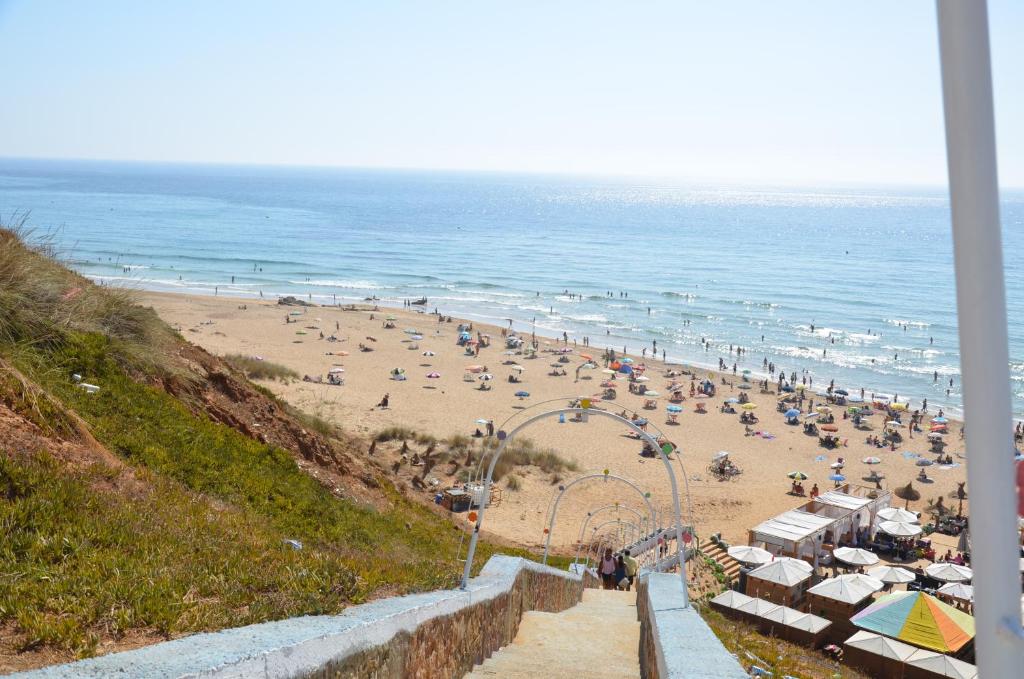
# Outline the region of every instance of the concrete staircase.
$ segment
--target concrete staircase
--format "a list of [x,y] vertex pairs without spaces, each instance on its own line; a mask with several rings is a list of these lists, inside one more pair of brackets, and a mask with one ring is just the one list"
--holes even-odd
[[639,641],[640,627],[637,617],[635,592],[591,589],[585,589],[580,604],[559,613],[531,611],[524,614],[516,637],[512,643],[499,650],[468,674],[466,678],[503,677],[537,679],[541,677],[574,676],[603,679],[640,678]]
[[728,555],[728,553],[718,544],[708,541],[701,543],[701,551],[722,566],[726,574],[731,577],[734,582],[738,580],[741,567],[740,563]]

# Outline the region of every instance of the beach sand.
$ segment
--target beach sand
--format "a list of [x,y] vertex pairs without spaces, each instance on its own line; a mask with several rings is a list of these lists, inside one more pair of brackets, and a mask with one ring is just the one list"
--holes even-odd
[[[494,342],[474,359],[456,344],[458,322],[439,324],[435,315],[392,309],[347,311],[334,307],[291,307],[258,300],[142,292],[140,302],[152,306],[188,340],[216,354],[240,353],[283,364],[303,375],[326,375],[331,366],[344,366],[345,385],[266,381],[262,384],[297,407],[331,421],[344,430],[368,437],[388,426],[404,426],[439,437],[473,433],[478,418],[492,419],[498,427],[510,416],[512,426],[545,407],[540,402],[563,408],[571,398],[596,395],[607,376],[599,370],[581,370],[582,380],[573,382],[583,352],[600,361],[604,346],[577,347],[563,367],[568,376],[548,376],[558,356],[545,352],[563,347],[561,341],[541,338],[539,358],[508,357],[499,328],[474,324],[474,330],[490,334]],[[647,364],[648,387],[661,393],[657,410],[643,410],[644,397],[628,393],[623,379],[616,399],[598,405],[617,414],[624,408],[641,413],[681,449],[696,530],[702,538],[716,531],[729,541],[746,544],[748,528],[807,501],[790,495],[789,471],[808,473],[807,490],[816,482],[823,493],[832,487],[829,465],[844,456],[847,481],[857,483],[873,469],[885,475],[884,489],[914,481],[922,499],[909,505],[919,511],[940,495],[955,510],[957,503],[950,495],[966,477],[959,423],[951,423],[947,451],[958,465],[951,468],[926,467],[932,483],[918,483],[916,460],[902,455],[908,450],[934,461],[924,434],[916,434],[893,452],[865,444],[866,432],[859,431],[835,409],[840,438],[848,445],[828,451],[798,426],[788,426],[776,409],[777,395],[759,393],[757,386],[747,392],[761,421],[752,427],[773,437],[746,436],[738,415],[718,412],[723,400],[741,393],[733,386],[721,386],[722,375],[710,374],[719,391],[713,399],[689,399],[689,377],[683,376],[687,397],[676,426],[666,424],[666,369],[685,369],[634,355],[636,364]],[[577,461],[581,471],[565,473],[564,483],[584,473],[605,471],[631,480],[649,492],[658,512],[670,517],[671,497],[667,471],[660,460],[640,457],[640,442],[626,436],[626,427],[596,416],[584,424],[548,420],[529,426],[522,435]],[[543,545],[546,513],[557,488],[550,475],[535,468],[520,468],[521,489],[505,491],[502,504],[487,510],[484,530],[526,545]],[[643,511],[641,497],[624,483],[597,480],[574,485],[561,502],[551,544],[564,550],[574,543],[587,512],[615,502]],[[743,473],[730,481],[718,481],[706,472],[714,453],[725,450]],[[463,382],[466,365],[486,365],[495,378],[490,391],[479,391],[480,381]],[[510,358],[524,367],[521,384],[508,384]],[[418,329],[423,336],[415,350],[405,329]],[[391,380],[393,367],[406,370],[406,381]],[[373,407],[388,392],[391,406],[384,411]],[[882,463],[870,467],[861,461],[865,456],[878,456]],[[395,329],[382,328],[385,316],[396,316]],[[871,418],[876,434],[881,434],[882,415]],[[678,463],[673,462],[682,493],[685,482]],[[698,400],[706,401],[707,414],[694,412]],[[590,525],[617,518],[611,510]],[[320,339],[319,331],[340,338],[336,343]],[[285,316],[297,310],[297,323],[285,324]],[[360,352],[359,343],[374,347],[372,352]],[[528,399],[513,396],[519,390],[529,391]],[[622,520],[636,521],[632,514],[623,511]],[[436,380],[425,376],[434,370],[442,376]],[[725,379],[735,385],[741,381],[730,374]],[[516,329],[529,339],[529,327]],[[451,481],[438,471],[442,485]]]

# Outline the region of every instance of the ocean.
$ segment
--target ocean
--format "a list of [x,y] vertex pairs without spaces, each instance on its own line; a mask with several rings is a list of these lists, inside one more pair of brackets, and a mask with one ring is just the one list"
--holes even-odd
[[[547,336],[589,337],[593,348],[665,351],[669,360],[716,367],[719,361],[761,374],[765,358],[786,372],[813,378],[816,389],[835,379],[836,385],[940,406],[957,415],[961,402],[951,230],[946,191],[940,189],[715,187],[642,180],[475,173],[176,165],[0,159],[0,214],[8,224],[27,214],[35,237],[49,237],[66,263],[98,282],[134,288],[243,297],[295,295],[320,303],[357,302],[376,296],[382,305],[401,306],[404,299],[428,298],[428,310],[515,327]],[[1015,415],[1024,415],[1024,317],[1015,311],[1024,300],[1024,269],[1012,253],[1024,252],[1024,193],[1007,192],[1002,208]]]

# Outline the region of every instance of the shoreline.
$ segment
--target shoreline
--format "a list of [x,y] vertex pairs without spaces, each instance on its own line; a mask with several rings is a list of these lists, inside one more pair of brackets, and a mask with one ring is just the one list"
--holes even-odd
[[[441,323],[431,314],[382,306],[378,314],[359,304],[353,312],[337,307],[296,307],[232,297],[144,293],[139,302],[151,306],[189,340],[216,354],[240,353],[280,363],[303,375],[325,375],[332,366],[344,368],[345,386],[303,381],[258,382],[292,405],[337,424],[343,431],[367,438],[388,427],[403,426],[438,438],[472,434],[479,418],[500,423],[538,402],[595,396],[606,377],[600,370],[584,370],[574,382],[575,370],[586,350],[578,344],[565,363],[554,361],[563,342],[538,335],[538,359],[505,356],[499,327],[475,322],[473,330],[491,334],[493,343],[476,358],[455,344],[457,321]],[[913,436],[895,452],[865,444],[866,433],[834,414],[844,447],[825,449],[798,427],[787,426],[776,408],[777,396],[754,389],[746,390],[760,420],[750,436],[736,415],[718,409],[724,399],[741,395],[739,375],[722,386],[720,372],[634,357],[635,365],[646,363],[647,386],[663,393],[654,410],[644,410],[645,398],[627,391],[617,381],[618,397],[601,405],[611,411],[632,410],[646,417],[680,447],[696,527],[701,535],[719,531],[729,540],[746,542],[746,530],[807,500],[789,495],[788,472],[801,470],[823,491],[830,488],[830,465],[844,456],[848,481],[857,483],[871,471],[882,471],[890,489],[915,479],[917,461],[932,457],[927,451],[925,433]],[[589,424],[540,422],[523,434],[542,449],[551,449],[579,465],[579,472],[545,473],[534,467],[515,467],[519,489],[505,488],[502,505],[488,511],[486,530],[523,545],[541,545],[547,507],[560,481],[606,468],[648,490],[659,513],[668,510],[668,482],[663,464],[641,457],[639,444],[610,421],[595,417]],[[588,510],[615,502],[643,509],[616,484],[585,483],[562,501],[551,545],[560,549],[572,544]],[[688,370],[715,383],[719,394],[709,400],[687,395],[676,423],[668,423],[664,386],[667,370]],[[928,466],[929,484],[914,483],[923,497],[910,508],[922,509],[938,495],[948,497],[965,477],[961,441],[953,433],[947,451],[956,458],[952,466]],[[707,472],[713,455],[726,449],[744,473],[728,482],[718,481]],[[481,390],[479,381],[463,379],[469,363],[485,365],[494,376],[491,390]],[[424,338],[416,343],[402,330],[416,328]],[[373,407],[387,392],[391,406],[385,410]],[[382,328],[385,315],[395,316],[395,330]],[[390,379],[393,368],[406,370],[404,381]],[[861,464],[865,455],[881,458],[874,467]],[[453,476],[437,475],[440,487],[454,483]],[[514,359],[524,368],[517,373],[503,362]],[[604,351],[592,345],[589,353],[597,359]],[[372,345],[373,352],[358,351],[357,344]],[[531,393],[527,398],[514,397],[520,388]],[[875,417],[875,434],[881,434],[881,418]],[[516,373],[523,382],[509,383],[506,379]],[[293,312],[300,323],[284,323]],[[559,376],[548,363],[568,372]]]

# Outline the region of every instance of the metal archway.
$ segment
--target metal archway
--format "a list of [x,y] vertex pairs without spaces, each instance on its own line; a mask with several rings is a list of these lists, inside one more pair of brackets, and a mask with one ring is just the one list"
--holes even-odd
[[490,461],[485,479],[479,512],[472,535],[460,588],[464,590],[468,587],[475,552],[490,495],[494,470],[509,441],[514,438],[516,434],[535,422],[548,418],[569,414],[578,414],[583,418],[587,418],[591,415],[606,417],[627,427],[658,452],[669,475],[673,504],[676,538],[676,547],[679,558],[680,578],[684,608],[689,607],[689,597],[687,588],[686,565],[683,532],[678,485],[674,471],[667,455],[654,437],[629,420],[618,415],[604,410],[593,410],[587,407],[570,407],[555,409],[532,416],[506,434],[503,430],[498,432],[500,443]]
[[573,486],[581,482],[594,479],[615,480],[626,484],[638,493],[647,506],[650,516],[651,524],[657,526],[657,513],[650,501],[649,494],[644,492],[640,487],[630,480],[620,476],[608,473],[593,473],[578,477],[569,483],[559,487],[559,492],[554,501],[546,533],[544,553],[542,563],[546,564],[549,552],[551,537],[556,519],[559,503],[566,492]]
[[[602,523],[593,529],[595,537],[600,529],[612,524],[616,524],[620,527],[625,526],[631,526],[638,534],[640,531],[640,527],[634,523],[621,518],[617,518]],[[623,543],[623,548],[624,546],[629,543]]]
[[614,503],[598,508],[587,513],[587,516],[581,526],[577,541],[577,547],[574,560],[574,564],[578,563],[578,560],[582,546],[583,537],[591,519],[601,512],[609,509],[624,510],[632,513],[636,516],[638,521],[641,522],[646,518],[638,511],[630,507],[626,507],[622,506],[618,503]]

